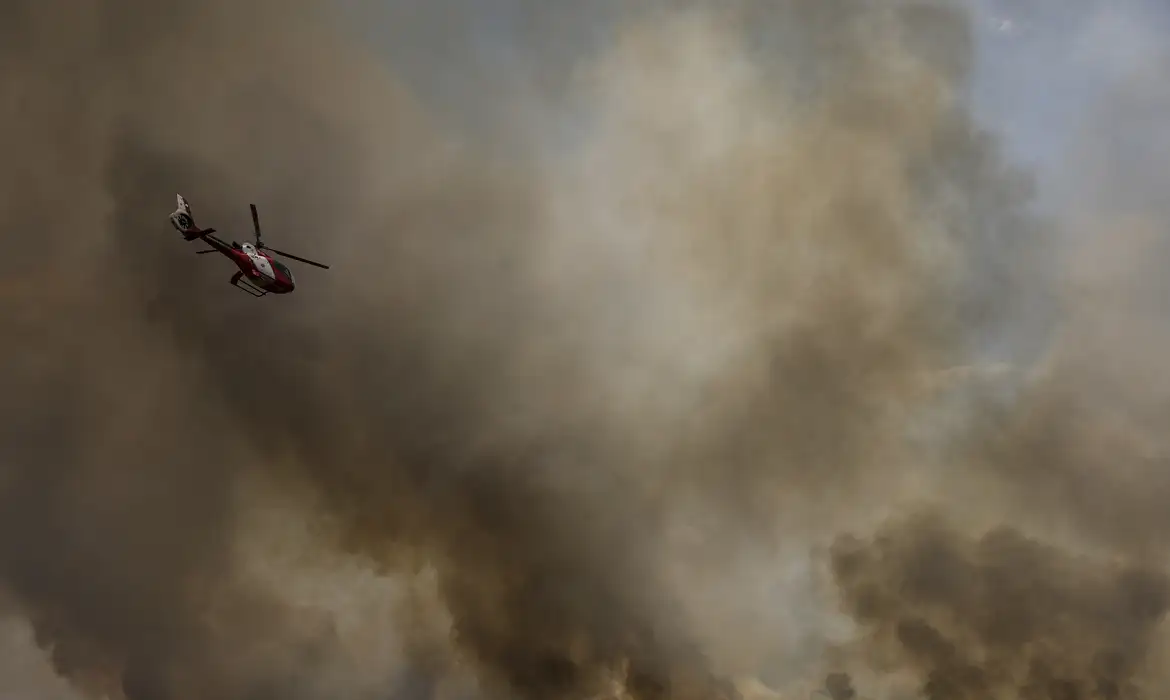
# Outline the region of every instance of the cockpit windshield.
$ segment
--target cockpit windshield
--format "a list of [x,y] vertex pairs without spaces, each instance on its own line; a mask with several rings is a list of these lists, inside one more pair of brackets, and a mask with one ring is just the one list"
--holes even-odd
[[285,265],[272,258],[271,263],[273,268],[280,273],[281,273],[291,282],[295,282],[292,272]]

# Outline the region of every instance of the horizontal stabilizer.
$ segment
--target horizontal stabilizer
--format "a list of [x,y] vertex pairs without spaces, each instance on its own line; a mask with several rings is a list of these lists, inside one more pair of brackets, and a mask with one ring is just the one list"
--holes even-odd
[[206,229],[189,229],[183,231],[183,235],[186,240],[190,241],[203,236],[217,232],[215,228],[208,228]]

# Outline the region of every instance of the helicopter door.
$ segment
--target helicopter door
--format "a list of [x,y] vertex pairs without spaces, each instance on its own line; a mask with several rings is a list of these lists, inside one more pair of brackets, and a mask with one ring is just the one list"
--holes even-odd
[[275,279],[275,277],[270,261],[266,258],[258,254],[253,254],[251,257],[254,264],[258,271],[264,276],[270,279]]
[[270,279],[275,279],[271,264],[268,259],[258,253],[257,249],[252,244],[244,243],[241,247],[249,257],[257,271],[262,275]]

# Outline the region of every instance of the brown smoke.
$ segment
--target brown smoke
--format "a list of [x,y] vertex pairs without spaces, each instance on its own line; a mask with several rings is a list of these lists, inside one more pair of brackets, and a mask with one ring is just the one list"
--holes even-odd
[[1055,260],[1064,271],[1055,288],[1064,306],[1048,354],[1014,380],[1007,399],[973,383],[962,391],[972,400],[959,440],[947,445],[941,466],[948,470],[934,499],[951,512],[903,516],[886,523],[872,538],[841,537],[834,546],[832,568],[847,612],[861,627],[856,668],[902,681],[929,697],[1112,698],[1157,696],[1165,687],[1167,572],[1161,540],[1166,524],[1165,356],[1164,283],[1165,159],[1152,155],[1166,144],[1164,85],[1144,66],[1108,92],[1106,101],[1085,117],[1078,149],[1068,155],[1071,174],[1064,184],[1079,200],[1060,215],[1073,254]]
[[[764,611],[787,602],[741,595],[753,574],[725,575],[744,555],[858,526],[923,490],[926,459],[903,439],[936,371],[963,360],[965,342],[998,331],[1021,296],[1034,293],[1041,228],[1022,211],[1025,186],[962,109],[972,47],[966,15],[953,3],[695,2],[582,12],[580,3],[546,3],[530,18],[532,83],[512,92],[465,84],[463,122],[527,114],[505,130],[510,148],[484,148],[440,117],[317,3],[241,0],[201,2],[10,2],[0,16],[0,230],[4,231],[0,456],[0,579],[60,673],[88,694],[154,698],[482,697],[579,698],[621,689],[639,699],[732,696],[725,676],[808,662],[825,642],[819,621],[800,619],[791,644]],[[929,531],[890,529],[896,552],[916,552],[917,536],[936,532],[960,574],[1003,566],[998,543],[1044,578],[1032,595],[1065,597],[1003,647],[965,620],[937,621],[913,596],[857,618],[882,627],[916,615],[893,662],[915,672],[952,668],[907,634],[999,653],[1002,665],[1031,659],[1074,681],[1100,678],[1074,666],[1112,652],[1119,682],[1141,663],[1155,610],[1138,611],[1137,638],[1103,621],[1129,598],[1109,592],[1135,579],[1069,563],[1052,549],[998,535],[977,546],[933,523]],[[165,222],[178,191],[190,198],[197,221],[241,240],[249,234],[245,204],[256,201],[271,244],[332,264],[331,271],[301,270],[295,295],[253,302],[229,288],[222,259],[196,258]],[[1032,448],[1029,413],[980,408],[976,447],[947,458],[958,465],[1062,459]],[[860,544],[838,582],[850,600],[860,584],[888,591],[908,562],[877,560]],[[1102,638],[1042,652],[1030,648],[1069,630]],[[987,600],[946,589],[953,618]],[[1010,492],[1029,496],[1033,484],[1002,468]],[[589,33],[576,34],[566,18],[591,19]],[[1100,610],[1067,622],[1070,608]]]
[[[172,5],[97,2],[75,10],[62,32],[60,7],[33,3],[15,15],[23,42],[5,47],[6,153],[4,229],[12,233],[5,337],[15,339],[5,375],[4,532],[0,576],[32,620],[58,671],[94,694],[120,691],[133,698],[355,693],[350,687],[315,689],[308,679],[330,660],[332,638],[238,569],[240,477],[259,469],[271,480],[307,485],[341,528],[344,545],[394,570],[422,560],[437,568],[439,594],[454,618],[453,642],[487,680],[536,698],[584,693],[628,662],[630,683],[646,696],[666,690],[672,664],[703,668],[660,599],[634,505],[608,477],[580,419],[561,411],[564,423],[513,435],[491,425],[512,389],[516,351],[540,324],[542,310],[520,274],[541,216],[529,178],[453,150],[413,116],[405,97],[328,25],[314,25],[312,7],[276,3]],[[332,263],[340,275],[305,275],[299,295],[282,307],[245,306],[224,292],[225,271],[192,258],[161,225],[177,190],[192,199],[198,220],[230,231],[234,202],[258,201],[272,237]],[[418,640],[408,639],[409,676],[434,672]],[[558,473],[583,472],[594,493],[577,493],[551,479]],[[536,398],[553,398],[559,387],[546,376]]]
[[[907,518],[884,527],[872,541],[839,540],[835,573],[849,612],[865,631],[863,668],[909,677],[913,686],[932,697],[1128,697],[1159,692],[1166,680],[1160,669],[1166,649],[1161,627],[1165,612],[1166,573],[1161,545],[1166,499],[1165,385],[1161,369],[1165,352],[1165,159],[1152,154],[1165,153],[1165,86],[1143,67],[1089,120],[1084,150],[1070,159],[1083,174],[1079,206],[1065,214],[1070,233],[1092,241],[1080,247],[1066,286],[1045,290],[1044,267],[1020,257],[1003,270],[1037,275],[1023,286],[1064,295],[1063,323],[1044,361],[1015,381],[1011,399],[989,398],[982,387],[964,388],[975,405],[957,443],[949,445],[930,480],[952,515],[947,518]],[[1010,196],[1000,200],[1008,233],[1019,234],[1020,211],[1008,205]],[[976,223],[982,207],[975,205],[962,221]],[[987,522],[1013,521],[982,536]],[[1041,543],[1047,537],[1069,549]]]
[[922,680],[922,695],[933,700],[991,697],[1045,698],[1134,698],[1159,624],[1170,603],[1170,579],[1160,569],[1074,557],[1030,539],[1005,526],[973,539],[964,536],[935,514],[919,515],[884,526],[870,542],[844,537],[833,548],[833,569],[850,613],[867,634],[867,657],[876,668],[916,670]]

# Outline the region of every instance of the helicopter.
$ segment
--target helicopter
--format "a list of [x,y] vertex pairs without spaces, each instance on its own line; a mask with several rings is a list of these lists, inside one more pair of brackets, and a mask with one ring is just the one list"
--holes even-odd
[[250,203],[255,239],[254,243],[227,242],[214,235],[216,228],[201,229],[196,225],[190,205],[181,194],[176,194],[178,207],[170,216],[171,223],[188,242],[199,239],[210,245],[209,249],[196,251],[196,254],[220,253],[232,260],[239,269],[230,279],[230,284],[258,298],[269,294],[287,294],[295,290],[295,279],[291,271],[271,254],[275,254],[327,270],[329,266],[268,247],[262,239],[257,207]]

